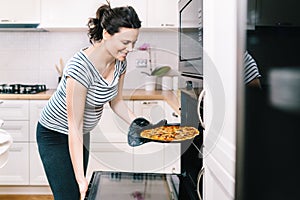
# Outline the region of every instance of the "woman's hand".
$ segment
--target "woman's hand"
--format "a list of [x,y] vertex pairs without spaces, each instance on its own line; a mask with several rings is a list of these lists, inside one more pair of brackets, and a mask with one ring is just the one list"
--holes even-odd
[[81,198],[80,196],[80,200],[84,200],[88,187],[88,182],[84,177],[84,179],[78,182],[80,194]]

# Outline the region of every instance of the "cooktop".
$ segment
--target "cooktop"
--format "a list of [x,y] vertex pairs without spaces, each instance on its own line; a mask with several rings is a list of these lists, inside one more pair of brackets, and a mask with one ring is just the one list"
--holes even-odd
[[0,94],[34,94],[48,90],[45,84],[0,84]]

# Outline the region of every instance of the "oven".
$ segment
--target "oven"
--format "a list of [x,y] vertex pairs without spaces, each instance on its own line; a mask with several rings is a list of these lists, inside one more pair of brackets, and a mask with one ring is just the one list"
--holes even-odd
[[202,4],[202,0],[181,0],[178,2],[179,14],[179,71],[184,74],[194,75],[203,75],[203,61],[202,57],[203,53],[203,41]]
[[202,79],[189,77],[185,78],[186,82],[186,87],[181,90],[181,126],[192,126],[199,129],[200,134],[191,141],[181,143],[181,174],[178,176],[180,181],[179,188],[180,199],[198,200],[201,199],[202,189],[203,162],[203,128],[198,115],[203,116],[203,102],[198,105],[198,99],[200,94],[203,89],[202,85]]

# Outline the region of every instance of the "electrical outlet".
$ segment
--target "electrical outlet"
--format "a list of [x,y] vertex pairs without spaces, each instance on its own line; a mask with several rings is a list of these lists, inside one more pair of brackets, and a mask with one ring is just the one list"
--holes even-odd
[[136,59],[136,67],[140,68],[144,68],[147,67],[147,59]]

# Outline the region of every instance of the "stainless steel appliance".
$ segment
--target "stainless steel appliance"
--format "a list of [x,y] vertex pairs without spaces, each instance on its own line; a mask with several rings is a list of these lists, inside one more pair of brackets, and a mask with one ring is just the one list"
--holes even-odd
[[203,64],[202,55],[203,55],[202,48],[203,44],[202,37],[203,39],[202,31],[203,33],[202,16],[202,0],[181,0],[178,2],[179,14],[179,71],[185,74],[195,76],[199,76],[203,75]]
[[48,90],[45,84],[26,84],[0,84],[0,94],[34,94]]

